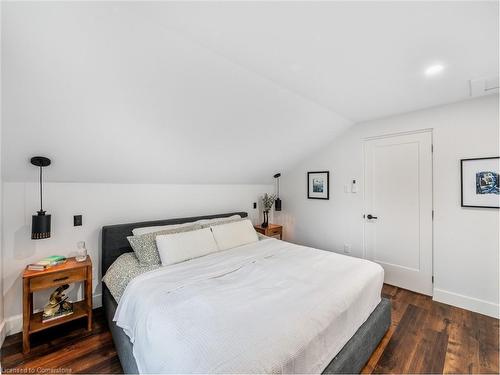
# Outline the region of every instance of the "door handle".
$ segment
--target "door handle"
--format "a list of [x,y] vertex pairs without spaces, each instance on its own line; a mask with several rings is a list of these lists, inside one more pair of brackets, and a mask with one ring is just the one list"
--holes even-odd
[[373,216],[370,214],[368,214],[367,217],[367,219],[371,220],[372,219],[376,219],[379,217]]

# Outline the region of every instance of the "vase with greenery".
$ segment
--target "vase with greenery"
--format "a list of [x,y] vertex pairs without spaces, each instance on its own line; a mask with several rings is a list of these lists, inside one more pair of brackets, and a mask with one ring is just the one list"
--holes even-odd
[[269,212],[271,209],[273,205],[276,198],[276,195],[272,194],[273,195],[268,195],[267,193],[263,196],[262,201],[263,209],[264,221],[261,226],[265,229],[268,225],[268,218]]

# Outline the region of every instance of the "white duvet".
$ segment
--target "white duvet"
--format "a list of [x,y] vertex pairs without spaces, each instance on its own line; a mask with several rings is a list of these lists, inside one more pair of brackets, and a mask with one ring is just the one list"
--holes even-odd
[[369,261],[295,245],[272,238],[155,270],[138,276],[129,283],[118,305],[114,319],[125,331],[133,344],[133,351],[140,373],[320,373],[336,355],[371,313],[379,302],[384,273],[380,266]]

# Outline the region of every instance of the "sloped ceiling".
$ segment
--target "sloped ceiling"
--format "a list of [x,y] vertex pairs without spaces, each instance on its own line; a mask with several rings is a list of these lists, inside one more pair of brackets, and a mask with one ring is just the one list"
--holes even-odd
[[[171,29],[178,31],[226,57],[318,103],[355,122],[373,119],[466,99],[469,94],[468,80],[485,77],[498,77],[499,33],[498,1],[332,1],[310,2],[245,3],[225,2],[215,6],[210,3],[186,3],[153,10],[143,7],[143,14],[152,19],[161,19]],[[444,74],[426,78],[424,72],[430,65],[439,63],[445,66]]]
[[[28,163],[29,157],[38,154],[52,158],[54,164],[45,171],[48,181],[158,183],[271,183],[274,172],[285,170],[309,153],[323,146],[354,122],[459,100],[467,98],[467,79],[498,74],[498,10],[495,2],[391,3],[369,2],[272,3],[82,2],[2,3],[2,148],[3,178],[7,181],[34,181],[37,171]],[[441,78],[425,79],[422,72],[427,65],[438,60],[448,66]]]

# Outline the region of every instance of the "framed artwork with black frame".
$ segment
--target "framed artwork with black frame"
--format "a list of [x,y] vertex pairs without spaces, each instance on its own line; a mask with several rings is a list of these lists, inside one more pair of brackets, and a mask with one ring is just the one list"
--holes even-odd
[[318,199],[329,200],[329,171],[316,171],[314,172],[307,172],[307,199]]
[[500,208],[500,157],[486,157],[484,158],[461,159],[461,207],[487,208]]

